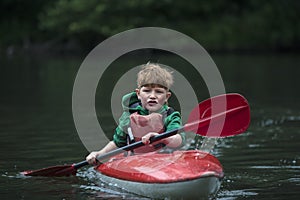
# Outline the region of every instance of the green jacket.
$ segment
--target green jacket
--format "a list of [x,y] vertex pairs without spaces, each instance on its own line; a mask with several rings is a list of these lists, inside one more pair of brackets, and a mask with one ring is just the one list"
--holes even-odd
[[[148,110],[145,109],[141,106],[140,101],[137,96],[135,92],[133,92],[123,96],[122,101],[123,113],[120,118],[119,120],[119,124],[115,130],[114,137],[113,135],[113,140],[118,147],[126,146],[127,144],[127,128],[129,127],[130,123],[130,114],[137,112],[141,115],[147,115],[149,114]],[[181,127],[182,126],[182,122],[180,113],[177,111],[172,112],[169,116],[167,113],[169,108],[166,104],[157,112],[165,116],[164,121],[165,131],[168,131],[176,129]],[[185,142],[185,134],[186,133],[182,132],[180,134],[182,138],[182,146]],[[136,106],[131,106],[134,105]]]

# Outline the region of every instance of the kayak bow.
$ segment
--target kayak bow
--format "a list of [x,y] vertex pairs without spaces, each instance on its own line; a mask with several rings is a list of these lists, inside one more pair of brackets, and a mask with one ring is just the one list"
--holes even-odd
[[126,157],[119,156],[113,157],[110,161],[98,166],[95,169],[100,182],[113,183],[119,187],[124,189],[129,192],[148,197],[153,198],[189,199],[207,198],[216,194],[220,187],[222,178],[224,177],[223,169],[217,158],[206,152],[195,150],[189,151],[176,151],[172,153],[158,153],[154,152]]

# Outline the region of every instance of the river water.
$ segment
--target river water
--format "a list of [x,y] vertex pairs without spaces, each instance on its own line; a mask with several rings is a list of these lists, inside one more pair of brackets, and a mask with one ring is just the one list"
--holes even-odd
[[[72,115],[72,90],[76,74],[84,58],[49,56],[18,56],[9,58],[0,58],[0,87],[1,91],[0,98],[0,198],[5,199],[115,199],[142,199],[140,197],[118,189],[112,184],[108,185],[104,184],[96,185],[91,176],[91,168],[87,167],[80,170],[77,176],[56,178],[44,177],[24,177],[20,175],[20,171],[82,161],[88,153],[77,134]],[[221,55],[217,54],[212,56],[218,67],[223,79],[227,92],[235,92],[243,94],[248,100],[251,107],[251,123],[249,128],[245,133],[229,138],[219,139],[213,153],[221,162],[224,168],[225,176],[221,188],[216,197],[221,200],[246,199],[299,199],[300,191],[300,85],[299,77],[300,73],[300,57],[295,54],[289,54]],[[110,123],[109,111],[105,110],[106,105],[105,101],[111,92],[111,88],[109,84],[96,95],[97,109],[101,116],[98,121],[107,121],[105,130],[113,130],[115,123]],[[181,60],[177,61],[165,55],[154,55],[156,61],[170,65],[187,64]],[[153,59],[148,52],[144,57],[139,55],[139,59],[132,61],[133,55],[126,62],[128,66],[135,66]],[[200,80],[195,92],[204,91],[199,97],[199,102],[208,96],[204,83]],[[106,81],[117,78],[118,71],[107,71]],[[187,76],[191,75],[192,82],[198,81],[192,77],[192,72],[187,71]],[[123,60],[113,64],[120,66]]]

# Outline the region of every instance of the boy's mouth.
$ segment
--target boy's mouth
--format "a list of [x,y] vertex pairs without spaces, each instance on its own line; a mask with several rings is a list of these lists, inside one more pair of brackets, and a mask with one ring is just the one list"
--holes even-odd
[[150,99],[147,103],[151,106],[158,104],[157,103],[157,101],[151,100]]

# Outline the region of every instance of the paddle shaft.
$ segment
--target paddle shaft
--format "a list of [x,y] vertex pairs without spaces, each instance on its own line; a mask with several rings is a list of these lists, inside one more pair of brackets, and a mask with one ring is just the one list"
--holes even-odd
[[[97,160],[103,160],[109,158],[113,156],[121,153],[125,151],[129,151],[141,147],[145,145],[142,141],[138,141],[123,147],[118,148],[102,155],[98,155]],[[184,125],[183,127],[169,131],[163,133],[152,137],[150,139],[150,143],[156,142],[163,139],[167,138],[176,134],[180,131],[182,131],[185,127]],[[73,165],[74,168],[77,169],[81,167],[85,166],[89,164],[87,161],[83,161]]]
[[[177,134],[177,133],[194,126],[202,127],[207,125],[209,122],[218,118],[226,116],[226,114],[229,115],[247,108],[248,106],[246,105],[244,106],[240,106],[233,109],[227,110],[207,118],[201,119],[197,121],[189,123],[182,127],[162,133],[158,135],[154,136],[150,138],[150,143],[156,142],[161,140],[172,136]],[[97,157],[97,160],[103,160],[109,158],[113,156],[121,153],[125,151],[129,151],[141,147],[145,145],[142,141],[138,141],[123,147],[116,149],[104,154]],[[74,168],[77,169],[81,167],[85,166],[89,164],[87,161],[83,161],[73,165]],[[201,133],[197,133],[200,134],[201,136]]]

